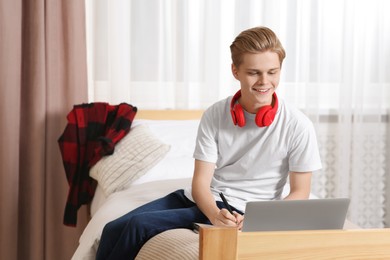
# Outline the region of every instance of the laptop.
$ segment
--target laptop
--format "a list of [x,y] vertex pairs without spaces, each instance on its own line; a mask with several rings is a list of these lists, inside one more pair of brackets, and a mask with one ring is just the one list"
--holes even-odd
[[262,231],[277,231],[300,230],[342,229],[343,228],[350,201],[350,198],[334,198],[332,199],[319,199],[297,200],[284,200],[262,201],[253,201],[246,204],[245,216],[242,230],[243,232]]

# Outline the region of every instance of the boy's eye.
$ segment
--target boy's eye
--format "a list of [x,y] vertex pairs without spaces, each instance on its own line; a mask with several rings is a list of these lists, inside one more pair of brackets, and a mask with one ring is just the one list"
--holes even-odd
[[272,70],[268,72],[270,75],[273,75],[278,73],[278,70]]

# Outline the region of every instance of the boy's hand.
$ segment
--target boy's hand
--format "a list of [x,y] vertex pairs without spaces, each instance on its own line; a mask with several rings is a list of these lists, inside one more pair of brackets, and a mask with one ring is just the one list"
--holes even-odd
[[233,211],[233,216],[228,210],[224,208],[220,210],[216,218],[216,222],[215,225],[218,226],[227,226],[238,227],[239,230],[241,230],[244,217],[244,216],[240,214],[235,211]]
[[237,226],[239,230],[241,230],[243,226],[244,216],[245,215],[242,215],[235,211],[233,211],[235,217],[237,221],[236,224],[237,222]]

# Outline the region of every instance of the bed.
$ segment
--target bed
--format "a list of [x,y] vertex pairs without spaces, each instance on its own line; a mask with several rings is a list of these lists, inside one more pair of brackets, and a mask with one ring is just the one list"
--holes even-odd
[[[90,260],[94,259],[104,225],[110,221],[147,202],[181,188],[191,185],[191,178],[193,171],[193,163],[192,154],[194,149],[197,130],[202,111],[181,111],[168,110],[164,111],[138,111],[129,134],[117,144],[114,154],[103,158],[91,169],[90,176],[99,182],[90,209],[91,218],[79,240],[79,245],[72,258],[74,260]],[[356,259],[390,259],[390,231],[386,229],[378,229],[362,230],[346,220],[345,230],[270,232],[240,232],[233,228],[220,228],[201,225],[197,232],[186,229],[175,229],[164,232],[150,239],[143,247],[137,256],[137,260],[150,259],[304,259],[325,259],[329,258]],[[288,184],[283,193],[288,194]],[[312,194],[311,199],[317,198]]]

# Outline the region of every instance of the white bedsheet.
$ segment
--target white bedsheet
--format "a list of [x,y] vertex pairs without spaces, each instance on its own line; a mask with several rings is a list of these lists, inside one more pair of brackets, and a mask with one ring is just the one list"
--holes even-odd
[[166,180],[150,182],[132,186],[131,188],[110,195],[96,212],[83,232],[79,240],[79,245],[71,260],[94,260],[100,239],[101,234],[105,224],[125,214],[131,210],[136,208],[141,205],[170,193],[171,192],[191,185],[191,181],[190,177],[185,179]]

